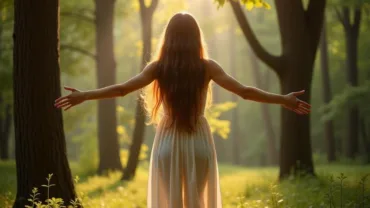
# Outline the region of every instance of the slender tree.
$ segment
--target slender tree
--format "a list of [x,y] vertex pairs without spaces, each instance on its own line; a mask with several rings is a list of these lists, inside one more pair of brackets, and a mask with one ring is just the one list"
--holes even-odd
[[[343,27],[345,35],[346,49],[346,67],[347,83],[351,86],[358,86],[358,67],[357,63],[358,59],[358,41],[360,28],[361,18],[361,5],[355,5],[353,11],[353,22],[351,22],[350,12],[352,9],[348,6],[344,6],[340,9],[336,9],[337,16]],[[350,158],[355,158],[358,153],[359,155],[359,113],[358,106],[354,105],[348,109],[348,118],[347,122],[348,130],[345,145],[346,143],[345,155]]]
[[[279,77],[282,93],[285,94],[294,91],[305,89],[306,93],[301,98],[306,101],[310,102],[313,67],[320,36],[324,13],[326,0],[309,0],[306,10],[302,1],[292,0],[275,0],[276,7],[281,39],[282,53],[278,57],[271,54],[263,48],[253,31],[249,23],[239,2],[230,0],[234,13],[244,35],[257,57],[269,66]],[[312,154],[310,136],[310,117],[298,115],[290,111],[282,110],[281,115],[281,128],[280,151],[280,171],[279,178],[282,179],[288,176],[291,172],[296,173],[300,170],[304,170],[306,173],[314,175],[314,167],[312,159]]]
[[[324,19],[322,32],[321,36],[320,49],[320,60],[322,77],[323,91],[323,99],[325,104],[327,104],[331,101],[332,97],[330,82],[329,71],[328,47],[327,39],[326,22]],[[331,162],[335,161],[336,157],[335,152],[335,141],[334,134],[333,121],[329,120],[325,122],[325,126],[324,126],[326,146],[327,158],[328,161]]]
[[[59,0],[14,0],[15,18],[13,40],[14,38],[14,71],[13,75],[15,140],[16,163],[17,173],[17,193],[14,207],[24,207],[29,203],[27,199],[33,187],[39,187],[46,182],[45,178],[48,174],[53,173],[52,184],[56,184],[50,188],[50,196],[62,198],[67,204],[76,197],[72,178],[66,154],[66,146],[63,129],[63,124],[61,111],[54,107],[54,100],[61,95],[60,90],[59,45]],[[40,194],[39,199],[43,200],[48,195],[45,188],[39,188]]]
[[[114,58],[113,37],[113,24],[115,0],[95,0],[96,18],[95,17],[96,29],[96,43],[97,77],[97,83],[99,88],[115,83],[116,63]],[[98,100],[98,135],[99,157],[99,162],[98,173],[103,173],[108,170],[122,170],[122,165],[120,160],[119,145],[116,129],[117,124],[116,111],[116,103],[115,99]]]
[[[265,126],[265,131],[267,142],[267,150],[268,164],[272,165],[277,164],[278,160],[278,152],[276,146],[276,138],[273,126],[273,124],[269,107],[267,104],[261,104],[261,112],[262,116]],[[262,79],[260,66],[257,59],[252,51],[250,51],[250,61],[254,79],[257,87],[263,89],[268,90],[266,86],[267,82],[263,82],[263,79]]]
[[[7,86],[1,85],[0,87],[4,87],[0,93],[0,158],[1,160],[5,160],[9,159],[9,144],[10,130],[12,121],[11,106],[9,103],[5,102],[4,95],[5,93],[2,91],[8,90],[9,85],[5,84]],[[4,46],[3,45],[3,37],[4,39],[3,32],[3,26],[4,22],[3,19],[0,19],[0,47]],[[0,2],[0,16],[5,16],[3,12],[4,6],[5,8],[4,2]],[[3,48],[1,48],[0,51],[0,66],[3,66],[3,52],[2,54]]]
[[[231,117],[232,125],[231,133],[232,137],[232,152],[233,164],[238,165],[240,164],[240,153],[239,149],[240,145],[240,138],[238,122],[239,120],[238,112],[238,108],[236,108],[232,110],[232,119]],[[231,76],[236,77],[236,61],[235,56],[236,52],[235,43],[235,36],[236,26],[234,21],[232,21],[229,25],[229,29],[228,33],[229,37],[229,67],[231,71]],[[237,102],[237,96],[233,94],[232,93],[231,98],[232,102]]]
[[360,130],[361,136],[365,151],[367,158],[366,156],[366,161],[369,165],[370,161],[370,126],[369,122],[366,121],[364,117],[360,117]]
[[0,158],[1,160],[5,160],[9,159],[9,141],[11,125],[12,122],[11,105],[7,103],[5,103],[3,99],[2,94],[0,94],[0,108],[3,112],[4,113],[0,113]]
[[[142,100],[140,96],[139,96],[136,108],[135,125],[133,135],[132,143],[130,147],[130,151],[127,165],[124,172],[122,180],[128,180],[132,179],[135,175],[137,166],[139,161],[139,156],[142,144],[144,139],[145,129],[145,113],[142,104]],[[158,4],[158,0],[152,0],[150,5],[146,6],[144,0],[139,0],[140,10],[140,16],[142,28],[142,33],[143,47],[142,54],[141,71],[150,59],[151,53],[152,23],[153,15]]]

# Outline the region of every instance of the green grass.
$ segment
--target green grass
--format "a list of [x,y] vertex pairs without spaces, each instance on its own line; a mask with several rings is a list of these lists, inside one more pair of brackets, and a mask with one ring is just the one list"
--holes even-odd
[[[219,167],[222,196],[224,208],[249,207],[253,208],[276,207],[306,208],[329,207],[329,202],[327,194],[332,193],[335,207],[339,207],[342,200],[342,207],[356,207],[354,202],[359,202],[362,198],[362,192],[358,185],[362,176],[370,173],[370,166],[326,165],[316,167],[317,178],[304,177],[291,178],[281,183],[277,183],[278,168],[250,168],[238,167],[227,165],[220,165]],[[147,168],[143,167],[138,169],[136,178],[131,182],[120,182],[121,173],[109,173],[108,176],[83,176],[77,186],[77,191],[79,195],[83,200],[84,207],[133,208],[146,207],[147,172]],[[15,166],[14,162],[0,162],[0,206],[5,208],[10,207],[15,194],[16,182]],[[343,181],[342,198],[340,192],[340,181],[337,177],[342,173],[348,177]],[[365,198],[370,196],[370,177],[366,182]],[[330,182],[330,175],[334,175],[334,183]],[[364,207],[370,207],[370,202],[368,199]],[[72,170],[76,170],[76,165],[72,164]],[[329,191],[330,187],[334,190]]]

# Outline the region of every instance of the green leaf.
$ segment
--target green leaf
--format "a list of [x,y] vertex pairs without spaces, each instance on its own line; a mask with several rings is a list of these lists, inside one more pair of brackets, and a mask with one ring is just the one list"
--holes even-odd
[[[262,7],[266,9],[270,9],[271,7],[266,1],[262,0],[240,0],[241,4],[244,4],[247,10],[252,10],[254,8],[262,8]],[[214,0],[218,8],[223,7],[226,1],[227,0]],[[232,0],[235,1],[240,1],[238,0]]]

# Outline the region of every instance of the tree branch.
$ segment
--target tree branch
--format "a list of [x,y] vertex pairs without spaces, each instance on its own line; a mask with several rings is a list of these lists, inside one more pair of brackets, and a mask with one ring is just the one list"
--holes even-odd
[[314,55],[316,53],[316,49],[319,43],[322,28],[324,19],[326,3],[326,0],[310,0],[306,11],[305,12],[305,16],[307,23],[308,30],[310,34],[310,38],[312,42],[311,44],[314,49],[313,51]]
[[95,22],[95,18],[90,17],[82,14],[71,12],[62,12],[61,11],[60,16],[71,17],[72,17],[88,22],[94,24]]
[[96,60],[96,55],[88,51],[81,48],[66,44],[60,44],[60,49],[63,50],[68,50],[80,53],[89,57],[95,60]]
[[361,20],[361,7],[359,6],[358,5],[355,9],[354,17],[354,21],[352,27],[353,28],[358,28],[360,24]]
[[[305,14],[309,31],[311,31],[311,35],[313,38],[313,40],[319,40],[320,38],[321,31],[324,20],[325,12],[326,0],[310,0],[306,12],[305,10]],[[318,41],[312,44],[316,47],[319,41]]]
[[148,7],[150,13],[151,13],[152,15],[155,10],[157,6],[159,1],[157,0],[152,0],[150,5],[149,8]]
[[344,21],[343,15],[341,13],[338,8],[334,8],[336,14],[338,19],[341,23],[343,26],[345,24]]
[[240,1],[229,0],[240,27],[241,28],[246,39],[249,43],[254,52],[259,59],[260,59],[270,67],[278,74],[280,74],[283,72],[283,68],[281,64],[282,60],[282,58],[278,56],[274,56],[267,52],[260,43],[253,31],[248,21],[246,16],[243,11],[239,2]]
[[145,6],[145,4],[144,0],[138,0],[139,2],[140,8],[144,9],[148,8]]
[[350,16],[349,7],[345,6],[343,8],[342,6],[342,11],[343,23],[344,27],[349,28],[351,25],[350,20]]

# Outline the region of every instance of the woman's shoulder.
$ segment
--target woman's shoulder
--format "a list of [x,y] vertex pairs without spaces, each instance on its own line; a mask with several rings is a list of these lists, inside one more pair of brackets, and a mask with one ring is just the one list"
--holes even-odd
[[212,59],[204,59],[206,72],[210,75],[215,73],[216,72],[223,69],[222,68],[218,63],[216,63],[218,62]]
[[203,59],[207,69],[213,70],[212,69],[220,67],[220,66],[216,60],[212,59]]

